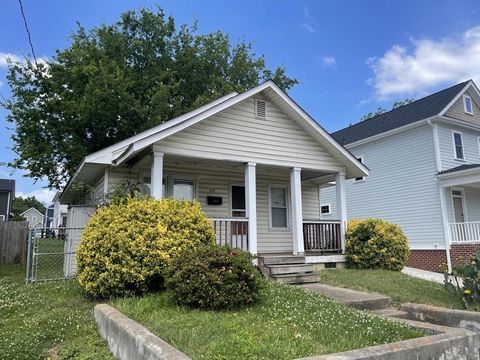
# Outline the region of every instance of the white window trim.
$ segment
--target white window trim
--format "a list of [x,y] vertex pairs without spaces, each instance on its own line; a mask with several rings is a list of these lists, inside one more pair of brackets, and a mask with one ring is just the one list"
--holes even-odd
[[[464,94],[463,97],[464,112],[467,114],[472,115],[473,115],[473,103],[472,98],[468,95]],[[470,105],[471,111],[467,111],[466,100],[467,99],[469,99],[470,103]]]
[[[452,130],[452,138],[453,152],[454,158],[455,160],[464,162],[466,157],[465,154],[465,149],[463,140],[463,136],[462,132],[456,130]],[[457,158],[457,154],[455,140],[455,134],[459,134],[461,139],[462,145],[462,150],[463,158]]]
[[[267,119],[268,115],[268,104],[266,100],[260,99],[254,99],[254,118],[260,119],[264,120]],[[257,116],[257,103],[260,101],[265,103],[265,117],[263,117]]]
[[[463,188],[452,187],[450,192],[452,205],[452,210],[453,222],[456,223],[455,217],[454,198],[457,197],[461,197],[462,199],[462,208],[464,220],[464,222],[468,222],[468,217],[466,203],[465,192]],[[462,194],[460,195],[455,195],[454,196],[453,191],[458,191]]]
[[[322,216],[325,215],[330,215],[332,214],[331,207],[331,203],[323,203],[325,204],[320,204],[320,213]],[[322,213],[322,207],[324,206],[328,206],[328,212],[326,213]]]
[[480,157],[480,136],[477,136],[477,141],[478,153]]
[[5,215],[0,215],[0,220],[5,221]]
[[165,176],[166,184],[166,189],[167,197],[173,197],[174,189],[174,181],[177,180],[192,181],[193,183],[193,199],[191,200],[198,200],[199,196],[198,195],[198,186],[197,181],[195,177],[190,175],[183,175],[171,174],[173,175]]
[[[353,183],[359,183],[364,182],[366,181],[366,177],[364,176],[360,179],[354,178],[353,181]],[[360,155],[355,157],[358,159],[363,165],[364,163],[364,155]]]
[[[269,224],[269,231],[280,231],[278,232],[286,231],[290,231],[290,211],[289,190],[289,186],[284,184],[269,184],[268,187],[268,202]],[[286,202],[286,208],[287,226],[282,228],[280,227],[273,227],[272,224],[272,204],[271,189],[273,188],[284,188],[285,190]]]
[[[233,201],[232,188],[233,186],[244,187],[245,189],[245,184],[243,183],[229,183],[229,206],[228,204],[229,210],[229,216],[232,217],[233,217],[233,211],[243,211],[239,209],[232,209]],[[245,207],[245,215],[246,213],[246,206]],[[246,198],[245,201],[246,202]],[[246,203],[244,204],[246,205]],[[245,216],[246,218],[246,215]]]

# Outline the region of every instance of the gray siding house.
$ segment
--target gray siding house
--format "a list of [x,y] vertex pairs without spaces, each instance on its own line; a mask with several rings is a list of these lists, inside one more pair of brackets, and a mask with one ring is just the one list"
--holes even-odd
[[[401,226],[409,240],[411,249],[410,266],[439,272],[443,266],[457,262],[461,256],[468,257],[480,242],[480,93],[473,81],[466,81],[396,109],[333,133],[332,136],[364,163],[371,170],[368,178],[357,177],[346,183],[347,213],[349,219],[377,217],[396,223]],[[320,189],[320,200],[322,219],[337,219],[334,190],[328,184]]]

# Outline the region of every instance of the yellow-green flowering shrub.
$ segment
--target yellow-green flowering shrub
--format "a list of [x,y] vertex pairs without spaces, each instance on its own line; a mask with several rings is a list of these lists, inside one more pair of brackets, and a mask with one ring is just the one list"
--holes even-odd
[[80,283],[88,294],[95,297],[105,297],[126,295],[145,292],[163,285],[163,274],[170,261],[184,249],[193,248],[202,244],[214,244],[215,236],[211,222],[202,211],[197,201],[180,201],[173,199],[154,200],[129,198],[125,203],[99,208],[88,222],[83,232],[77,255],[78,278]]
[[347,266],[351,268],[361,268],[365,269],[372,268],[378,268],[392,270],[401,270],[407,262],[409,255],[409,249],[408,240],[399,226],[380,219],[370,219],[361,220],[353,220],[349,222],[346,235],[346,254]]

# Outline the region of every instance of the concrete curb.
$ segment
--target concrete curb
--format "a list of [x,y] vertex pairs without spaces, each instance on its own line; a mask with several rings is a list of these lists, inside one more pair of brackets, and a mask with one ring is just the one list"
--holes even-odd
[[105,304],[100,304],[95,306],[94,311],[94,316],[99,328],[100,335],[107,340],[109,348],[116,358],[123,360],[186,360],[191,359],[187,356],[150,332],[144,327],[124,315],[117,310]]
[[415,320],[425,321],[436,324],[455,327],[464,328],[476,332],[480,332],[480,313],[471,311],[450,309],[426,305],[420,304],[406,303],[401,305],[401,310],[408,313],[407,317],[410,319]]
[[391,319],[400,322],[432,332],[434,334],[429,336],[376,346],[339,353],[317,356],[308,357],[296,360],[399,360],[404,359],[427,360],[471,360],[478,359],[480,342],[480,335],[464,329],[458,329],[437,325],[402,319]]

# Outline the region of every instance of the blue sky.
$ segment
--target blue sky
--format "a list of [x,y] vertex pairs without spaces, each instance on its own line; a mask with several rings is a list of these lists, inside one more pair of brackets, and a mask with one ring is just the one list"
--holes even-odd
[[[47,0],[43,1],[23,0],[37,56],[51,57],[57,49],[69,46],[68,36],[77,28],[77,21],[87,28],[103,23],[115,22],[123,10],[159,5],[175,17],[177,24],[199,21],[199,32],[221,31],[228,33],[233,41],[243,38],[253,43],[255,53],[264,54],[270,67],[285,65],[289,74],[301,82],[289,94],[327,130],[334,131],[356,121],[364,114],[381,106],[388,108],[394,101],[411,97],[418,98],[466,79],[480,80],[480,1],[418,1],[414,0],[312,1],[124,1],[104,0],[61,1]],[[5,58],[26,55],[30,52],[17,0],[3,0],[0,16],[0,94],[9,97],[9,88],[5,79],[6,71]],[[48,184],[39,180],[36,184],[21,171],[14,171],[12,175],[17,181],[17,195],[34,195],[47,202],[53,194],[45,188]],[[10,161],[14,156],[4,109],[0,109],[0,162]],[[11,170],[0,166],[0,177],[10,177]]]

